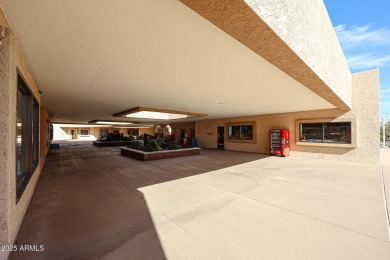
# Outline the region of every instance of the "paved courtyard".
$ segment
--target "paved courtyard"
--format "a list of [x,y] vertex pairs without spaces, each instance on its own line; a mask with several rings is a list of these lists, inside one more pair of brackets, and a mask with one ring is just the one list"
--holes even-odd
[[[390,247],[383,192],[380,166],[291,157],[283,158],[247,153],[212,150],[202,150],[201,155],[148,162],[140,162],[120,155],[119,148],[95,148],[88,142],[67,142],[61,144],[61,149],[50,151],[17,240],[19,245],[29,244],[44,245],[44,252],[12,253],[11,259],[139,259],[376,259],[390,259]],[[389,199],[390,175],[390,150],[382,151],[383,169]]]

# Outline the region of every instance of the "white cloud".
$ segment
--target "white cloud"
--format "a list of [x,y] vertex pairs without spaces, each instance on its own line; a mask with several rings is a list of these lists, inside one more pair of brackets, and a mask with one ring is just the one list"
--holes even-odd
[[348,53],[346,53],[346,58],[350,68],[355,69],[367,69],[383,67],[390,63],[390,55],[380,56],[381,55],[376,55],[372,53],[365,53],[354,55],[348,55]]
[[370,25],[358,26],[352,26],[348,28],[343,24],[339,25],[334,27],[334,28],[341,44],[344,50],[349,50],[358,47],[368,47],[384,45],[390,44],[390,30],[386,28],[371,29]]

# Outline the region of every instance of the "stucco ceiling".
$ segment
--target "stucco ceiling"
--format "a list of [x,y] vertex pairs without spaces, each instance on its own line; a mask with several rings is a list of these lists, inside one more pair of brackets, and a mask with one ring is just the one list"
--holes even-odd
[[[221,118],[333,108],[335,107],[247,48],[177,0],[145,0],[131,1],[75,0],[71,1],[49,0],[34,1],[14,0],[0,0],[1,6],[26,56],[32,72],[42,92],[43,105],[47,108],[54,122],[83,123],[96,119],[103,120],[119,120],[111,115],[133,107],[142,106],[205,113],[210,116],[200,119]],[[148,121],[139,119],[134,121]]]

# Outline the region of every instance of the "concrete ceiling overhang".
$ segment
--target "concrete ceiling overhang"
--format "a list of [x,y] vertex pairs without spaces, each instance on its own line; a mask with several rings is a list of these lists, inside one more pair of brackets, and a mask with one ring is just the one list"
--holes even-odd
[[298,55],[288,46],[256,12],[244,1],[208,0],[179,0],[199,14],[259,55],[320,96],[341,110],[349,110],[350,108]]
[[[112,114],[137,106],[154,107],[164,109],[201,112],[210,115],[204,119],[234,117],[335,108],[335,102],[330,98],[322,97],[296,79],[238,41],[199,15],[177,0],[135,1],[119,0],[114,2],[108,1],[62,1],[44,0],[40,1],[0,0],[0,4],[17,39],[22,48],[42,94],[43,105],[47,108],[54,122],[85,123],[93,119],[113,120]],[[152,124],[154,120],[133,120]],[[316,77],[311,74],[307,77]]]

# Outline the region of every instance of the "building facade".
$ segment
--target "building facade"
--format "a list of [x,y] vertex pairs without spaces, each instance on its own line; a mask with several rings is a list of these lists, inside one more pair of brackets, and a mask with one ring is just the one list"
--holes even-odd
[[[136,122],[152,123],[156,128],[140,129],[138,134],[162,131],[169,125],[170,132],[179,136],[178,143],[184,134],[196,138],[198,146],[213,149],[222,148],[232,150],[268,154],[270,149],[269,129],[290,129],[290,155],[295,156],[375,164],[379,164],[379,70],[373,70],[351,74],[322,0],[286,1],[222,1],[162,0],[150,5],[144,1],[121,1],[107,9],[102,2],[90,7],[90,23],[82,23],[84,3],[80,0],[73,3],[46,1],[41,5],[15,1],[0,0],[0,134],[0,244],[5,245],[14,243],[41,172],[48,152],[50,127],[52,123],[86,124],[90,120],[101,119],[110,120],[115,112],[142,105],[178,110],[205,112],[209,117],[166,121],[127,119]],[[125,134],[128,129],[116,127],[98,128],[94,126],[70,127],[57,125],[54,139],[96,139],[102,131],[118,131]],[[68,39],[61,38],[62,29],[71,34]],[[0,259],[6,259],[9,252],[0,251]],[[135,11],[123,16],[117,15],[122,10]],[[106,10],[104,20],[99,15],[99,10]],[[126,26],[108,23],[112,21],[118,23],[127,22]],[[67,10],[73,19],[67,19]]]

